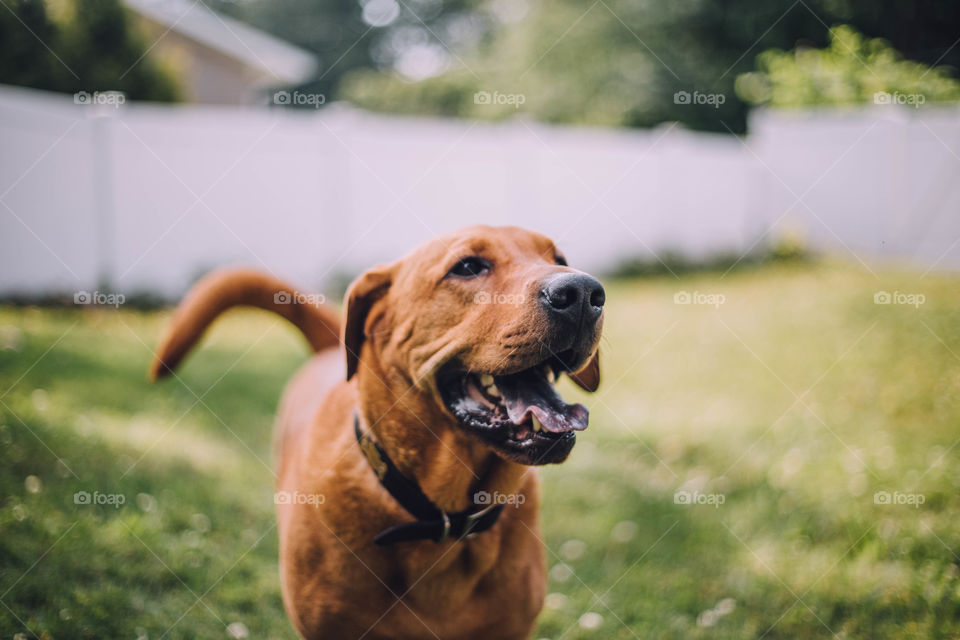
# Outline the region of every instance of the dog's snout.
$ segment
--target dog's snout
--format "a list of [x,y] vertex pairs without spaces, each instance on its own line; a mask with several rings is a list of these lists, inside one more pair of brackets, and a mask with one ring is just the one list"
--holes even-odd
[[553,315],[565,317],[578,323],[582,320],[593,322],[600,316],[605,300],[605,291],[600,282],[587,274],[563,274],[551,278],[542,289],[542,300],[548,311]]

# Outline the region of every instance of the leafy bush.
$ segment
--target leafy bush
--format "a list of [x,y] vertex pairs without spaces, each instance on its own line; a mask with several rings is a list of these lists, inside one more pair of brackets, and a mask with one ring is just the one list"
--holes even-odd
[[725,274],[730,271],[744,269],[777,263],[812,263],[816,257],[808,248],[801,237],[794,235],[786,235],[769,246],[758,248],[742,255],[735,252],[722,252],[703,258],[693,258],[676,251],[664,251],[657,255],[646,255],[629,258],[620,262],[609,274],[612,278],[638,278],[705,273],[718,273]]
[[157,67],[149,57],[145,57],[147,45],[133,27],[129,16],[119,0],[80,0],[50,4],[40,0],[11,0],[0,12],[0,43],[3,53],[0,57],[0,83],[68,93],[103,91],[121,91],[133,100],[174,101],[179,96],[172,74]]
[[850,26],[842,25],[830,29],[830,45],[822,50],[800,47],[790,52],[771,48],[757,56],[758,71],[738,75],[735,87],[740,98],[751,104],[768,104],[775,107],[792,107],[898,101],[896,96],[904,96],[903,102],[911,104],[959,100],[960,96],[960,81],[953,77],[949,68],[928,66],[901,58],[900,54],[883,39],[865,37]]

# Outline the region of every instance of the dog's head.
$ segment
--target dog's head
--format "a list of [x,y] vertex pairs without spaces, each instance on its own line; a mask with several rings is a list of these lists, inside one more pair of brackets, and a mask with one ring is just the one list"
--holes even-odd
[[471,227],[434,239],[392,265],[377,267],[360,276],[348,289],[344,341],[347,352],[347,375],[375,375],[388,386],[414,387],[413,392],[504,458],[525,464],[561,463],[570,453],[578,432],[587,427],[588,411],[580,404],[567,404],[553,387],[558,375],[567,374],[582,388],[593,392],[599,383],[598,344],[603,323],[604,287],[594,278],[568,266],[564,257],[548,237],[516,227]]

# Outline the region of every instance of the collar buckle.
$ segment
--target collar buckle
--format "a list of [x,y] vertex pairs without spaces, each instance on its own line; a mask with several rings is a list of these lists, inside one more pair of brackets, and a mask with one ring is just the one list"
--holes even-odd
[[469,536],[480,520],[496,506],[492,503],[479,511],[466,515],[465,518],[463,531],[460,536],[461,540]]
[[451,528],[451,521],[447,513],[441,510],[441,513],[443,521],[443,530],[436,542],[438,544],[445,542],[449,536]]

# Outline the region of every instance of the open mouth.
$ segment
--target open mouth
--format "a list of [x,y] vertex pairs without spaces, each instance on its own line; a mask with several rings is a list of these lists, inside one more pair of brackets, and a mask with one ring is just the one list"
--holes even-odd
[[588,425],[588,411],[582,404],[567,404],[554,387],[557,374],[569,370],[563,358],[555,356],[533,367],[509,374],[498,374],[478,372],[451,371],[439,377],[439,387],[445,404],[465,429],[472,432],[507,458],[525,464],[533,465],[562,462],[568,456],[576,441],[576,431],[583,431]]

